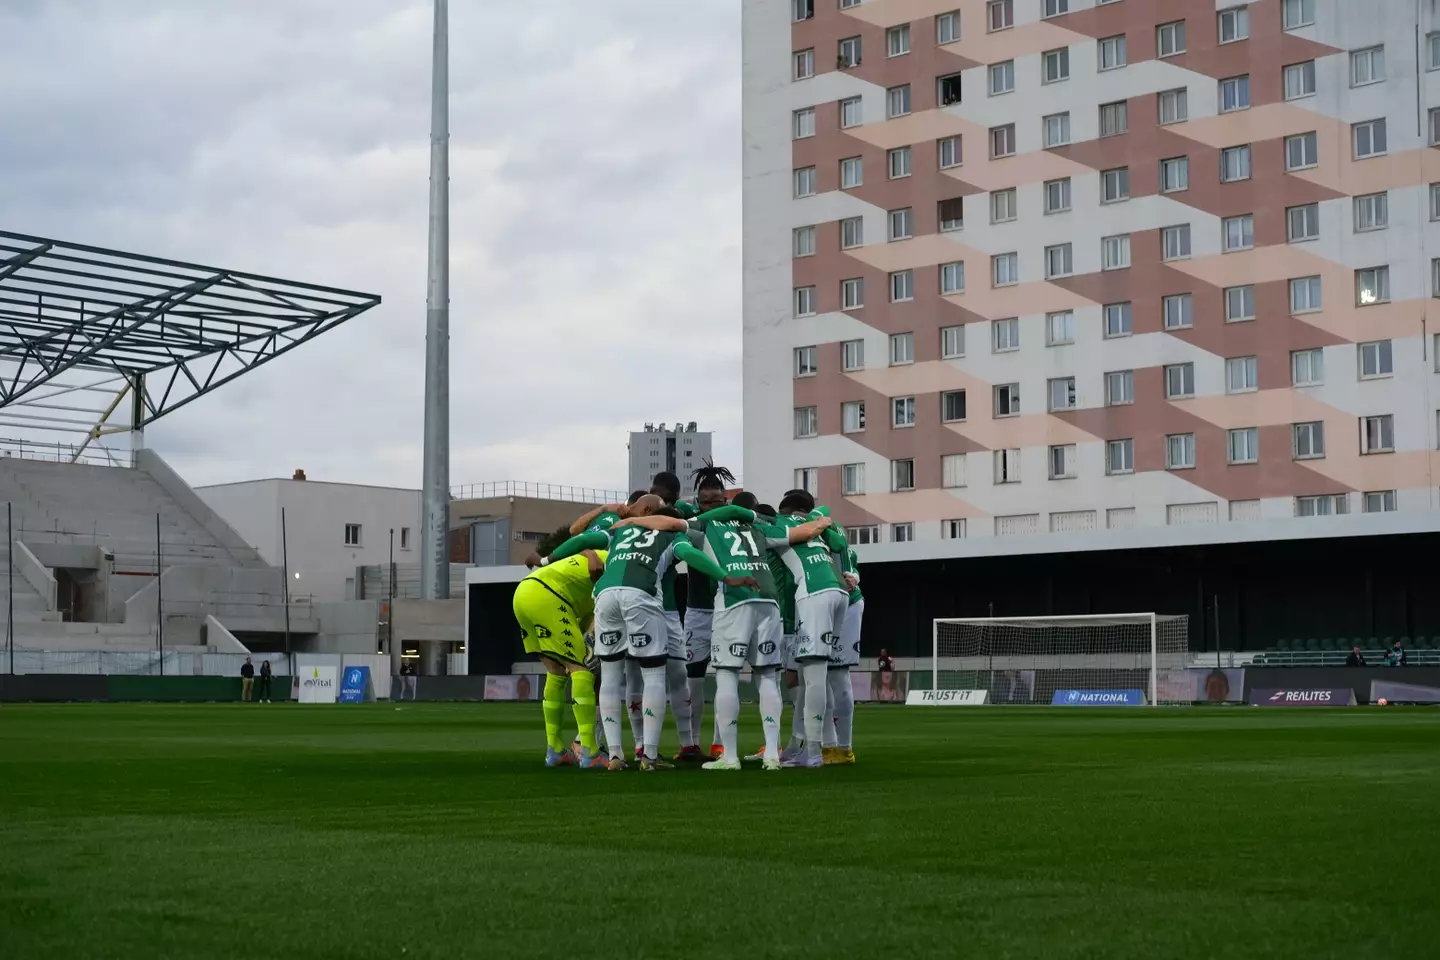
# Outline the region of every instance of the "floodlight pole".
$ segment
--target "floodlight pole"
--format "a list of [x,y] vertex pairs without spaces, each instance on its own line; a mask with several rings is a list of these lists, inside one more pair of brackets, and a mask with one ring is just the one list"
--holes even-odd
[[448,459],[449,350],[448,107],[448,0],[435,0],[432,64],[432,115],[431,124],[425,392],[424,406],[423,503],[421,589],[422,599],[448,599],[449,590],[448,536],[449,518]]

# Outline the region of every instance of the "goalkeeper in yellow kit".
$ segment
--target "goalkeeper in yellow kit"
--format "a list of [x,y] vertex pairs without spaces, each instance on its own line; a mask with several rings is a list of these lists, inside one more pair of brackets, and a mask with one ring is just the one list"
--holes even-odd
[[[522,633],[525,652],[539,656],[547,671],[542,700],[547,738],[546,766],[578,765],[582,768],[606,768],[606,757],[599,756],[596,734],[596,677],[586,666],[587,654],[585,633],[594,614],[594,583],[603,572],[608,552],[601,550],[588,550],[562,560],[540,566],[520,582],[513,597],[513,609]],[[561,733],[567,674],[570,680],[573,709],[579,730],[580,753],[578,760],[570,751]],[[551,536],[558,542],[569,532],[562,530]]]

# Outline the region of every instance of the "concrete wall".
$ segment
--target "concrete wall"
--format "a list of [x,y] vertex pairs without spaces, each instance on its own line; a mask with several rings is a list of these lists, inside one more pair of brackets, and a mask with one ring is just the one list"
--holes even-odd
[[181,508],[198,522],[221,545],[228,549],[236,562],[248,565],[261,562],[256,550],[224,517],[217,513],[154,451],[143,449],[136,451],[135,466],[150,476]]
[[467,527],[473,522],[506,517],[510,517],[510,564],[520,564],[534,548],[537,539],[528,539],[527,535],[545,535],[561,526],[567,526],[580,516],[593,509],[595,505],[525,497],[500,497],[494,498],[452,501],[451,518],[452,537],[459,528]]

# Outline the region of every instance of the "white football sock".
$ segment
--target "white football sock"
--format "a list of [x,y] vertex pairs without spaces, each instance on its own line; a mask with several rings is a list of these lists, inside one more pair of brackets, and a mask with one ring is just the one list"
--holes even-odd
[[826,697],[823,724],[822,743],[823,748],[834,748],[836,744],[836,733],[835,724],[833,719],[836,706],[831,678],[840,671],[831,671],[827,669]]
[[666,662],[666,679],[669,696],[670,708],[676,719],[678,737],[682,747],[694,746],[696,742],[693,736],[691,719],[692,705],[684,661],[672,658]]
[[740,706],[738,684],[738,670],[730,669],[717,669],[716,674],[717,687],[714,708],[720,743],[723,747],[723,757],[727,760],[737,760],[738,721]]
[[854,706],[852,678],[849,669],[830,671],[827,678],[833,701],[833,713],[836,744],[842,750],[852,749]]
[[792,707],[792,727],[791,746],[797,747],[803,744],[805,737],[804,702],[805,686],[802,676],[795,686],[789,690]]
[[666,671],[664,665],[641,668],[642,676],[643,742],[645,755],[651,759],[659,759],[659,745],[662,733],[666,708]]
[[779,759],[779,739],[781,711],[783,704],[777,672],[772,668],[760,672],[757,679],[760,709],[765,742],[765,751],[767,758]]
[[698,744],[700,740],[700,733],[703,723],[705,700],[705,676],[691,677],[687,676],[687,683],[690,699],[690,743]]
[[601,665],[601,673],[598,697],[601,725],[604,732],[608,754],[612,759],[623,758],[623,745],[621,715],[623,704],[623,680],[625,671],[624,664],[620,661],[603,661]]
[[643,743],[643,677],[641,667],[637,661],[628,658],[624,661],[625,667],[625,695],[633,740],[638,750]]
[[806,752],[808,757],[817,758],[821,756],[823,730],[825,719],[828,663],[823,660],[802,663],[802,676],[805,692],[803,700]]

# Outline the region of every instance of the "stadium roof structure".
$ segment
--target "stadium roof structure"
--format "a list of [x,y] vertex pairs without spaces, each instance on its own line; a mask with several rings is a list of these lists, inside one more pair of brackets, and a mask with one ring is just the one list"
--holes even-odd
[[[0,230],[0,428],[85,434],[75,453],[105,434],[143,429],[148,424],[380,304],[380,296],[14,233]],[[77,392],[111,396],[108,407],[75,406]],[[128,425],[107,425],[128,392],[130,396]]]

